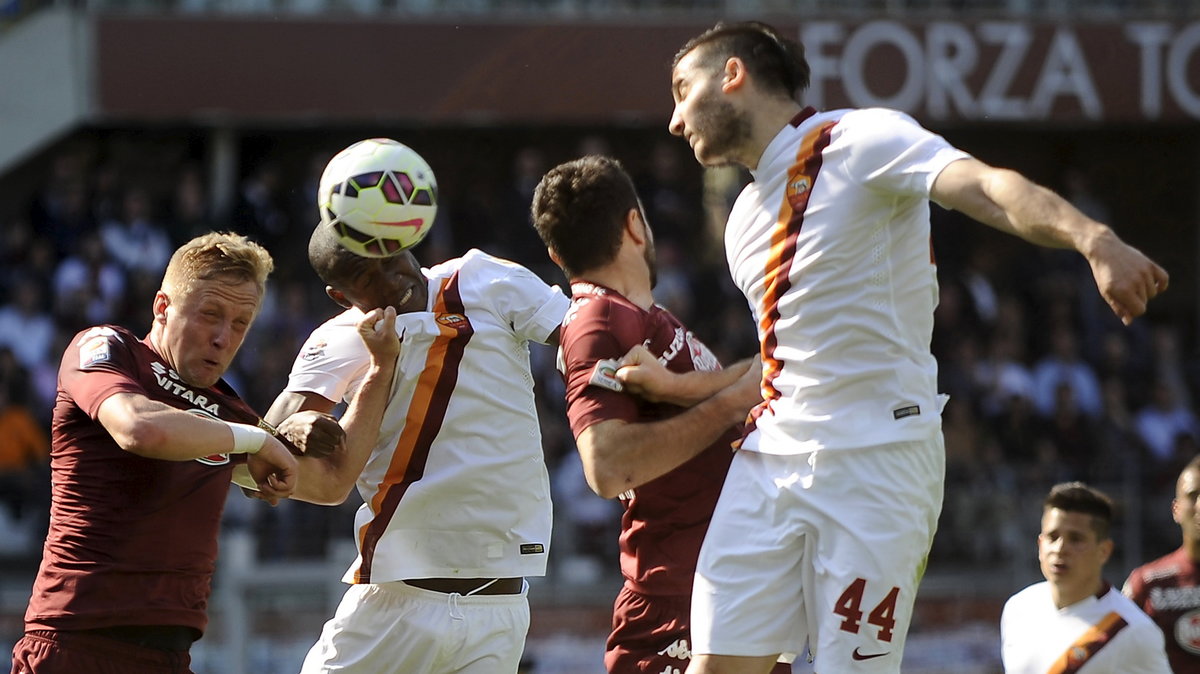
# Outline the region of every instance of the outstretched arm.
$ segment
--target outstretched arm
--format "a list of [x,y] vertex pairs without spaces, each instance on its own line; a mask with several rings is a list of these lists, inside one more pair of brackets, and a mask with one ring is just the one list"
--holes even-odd
[[1167,288],[1169,279],[1166,271],[1138,250],[1126,244],[1106,225],[1089,218],[1060,196],[1011,170],[995,168],[975,159],[964,159],[950,163],[934,181],[931,198],[942,205],[960,211],[985,224],[1042,246],[1073,249],[1082,254],[1089,263],[1099,291],[1117,316],[1126,324],[1145,312],[1148,301]]
[[744,422],[747,412],[761,400],[759,386],[760,372],[746,364],[740,368],[741,376],[725,387],[678,415],[661,421],[634,423],[617,420],[602,421],[586,428],[576,439],[588,484],[600,497],[611,498],[663,475],[699,454],[732,427]]

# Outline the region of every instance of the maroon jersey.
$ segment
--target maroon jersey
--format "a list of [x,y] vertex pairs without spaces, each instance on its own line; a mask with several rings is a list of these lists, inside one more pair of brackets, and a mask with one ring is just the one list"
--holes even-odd
[[121,625],[184,625],[203,633],[217,550],[218,529],[235,462],[244,461],[244,455],[217,455],[189,461],[169,461],[142,457],[121,449],[96,419],[101,402],[116,393],[140,394],[173,407],[236,422],[254,423],[257,417],[223,381],[205,390],[186,385],[148,345],[123,328],[106,326],[79,332],[64,353],[52,423],[52,500],[50,525],[42,560],[25,617],[26,629],[88,629]]
[[1135,569],[1127,579],[1123,592],[1156,622],[1164,634],[1168,659],[1174,674],[1200,674],[1200,568],[1189,557],[1185,549],[1180,549]]
[[[587,283],[572,283],[573,301],[560,333],[569,421],[575,436],[597,422],[614,419],[635,423],[662,419],[680,413],[684,408],[668,404],[658,404],[589,383],[598,360],[621,358],[634,345],[643,344],[673,372],[721,369],[713,353],[668,311],[656,306],[646,312],[613,290]],[[622,572],[630,588],[645,595],[690,595],[697,556],[732,457],[731,443],[739,437],[739,429],[733,429],[693,459],[664,475],[622,495],[624,510],[619,545]]]

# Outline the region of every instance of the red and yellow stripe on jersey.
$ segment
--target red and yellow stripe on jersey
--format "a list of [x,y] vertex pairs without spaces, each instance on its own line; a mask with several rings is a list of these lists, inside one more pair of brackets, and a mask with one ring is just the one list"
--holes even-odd
[[791,287],[790,274],[796,251],[797,237],[803,225],[808,200],[821,168],[822,161],[821,152],[829,144],[831,131],[837,122],[831,122],[819,126],[804,136],[793,164],[788,171],[786,197],[781,204],[775,227],[771,230],[771,248],[765,271],[765,295],[760,319],[761,353],[763,364],[762,391],[764,402],[751,411],[747,433],[752,430],[754,422],[773,401],[781,395],[772,384],[784,365],[775,355],[775,348],[778,343],[775,327],[780,317],[779,302]]
[[1111,641],[1115,635],[1127,626],[1127,622],[1116,612],[1110,612],[1083,634],[1052,664],[1047,674],[1073,674],[1077,672],[1098,652]]
[[375,546],[389,524],[397,506],[411,484],[421,479],[432,442],[441,429],[466,346],[474,332],[466,317],[458,286],[458,273],[443,280],[434,304],[434,313],[438,315],[439,334],[430,348],[406,417],[404,428],[396,445],[384,480],[378,487],[371,503],[375,517],[359,529],[360,548],[362,561],[354,576],[356,583],[369,583]]

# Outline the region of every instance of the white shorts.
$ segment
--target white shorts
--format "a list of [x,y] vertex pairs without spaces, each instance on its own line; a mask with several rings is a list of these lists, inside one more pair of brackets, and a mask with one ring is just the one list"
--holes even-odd
[[325,624],[319,639],[306,656],[300,674],[324,674],[334,672],[370,674],[484,674],[515,673],[518,668],[530,622],[527,582],[520,595],[478,595],[466,596],[429,591],[398,582],[378,584],[355,584],[348,589],[332,618]]
[[780,654],[789,662],[808,645],[818,672],[898,672],[916,593],[922,575],[942,504],[945,454],[940,433],[936,439],[849,450],[824,450],[798,455],[772,455],[749,451],[737,451],[702,547],[695,579],[691,623],[694,653],[749,656]]

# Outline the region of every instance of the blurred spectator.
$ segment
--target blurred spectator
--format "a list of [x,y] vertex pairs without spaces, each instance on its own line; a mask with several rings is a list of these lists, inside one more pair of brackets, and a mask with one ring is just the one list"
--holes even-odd
[[690,276],[692,268],[687,262],[680,247],[671,240],[655,240],[656,268],[654,292],[657,303],[665,307],[686,325],[690,325],[694,317],[693,309],[696,296]]
[[[246,235],[268,249],[276,259],[303,259],[307,236],[294,236],[293,218],[288,208],[288,201],[281,168],[275,161],[263,161],[242,182],[234,208],[233,219],[236,231]],[[293,267],[301,267],[305,265],[281,265],[276,271],[277,278],[287,277]],[[311,216],[307,225],[294,231],[311,231]]]
[[36,280],[29,276],[15,280],[8,302],[0,307],[0,345],[10,349],[22,366],[30,370],[37,368],[46,362],[54,339],[55,327],[52,315],[48,310],[44,290]]
[[64,331],[71,334],[87,326],[114,322],[119,315],[126,300],[126,275],[120,266],[109,257],[98,232],[93,231],[82,236],[76,251],[61,262],[56,271],[54,279],[54,310]]
[[[0,365],[0,372],[7,371],[13,373],[0,379],[0,448],[0,499],[13,520],[19,520],[48,511],[49,481],[48,459],[49,453],[49,439],[46,430],[27,406],[28,395],[26,382],[19,376],[19,365],[14,364],[9,366]],[[11,352],[0,348],[0,363],[11,358]]]
[[616,540],[620,531],[619,525],[622,509],[617,499],[605,499],[597,495],[587,484],[578,451],[568,447],[551,473],[552,498],[555,505],[556,537],[564,544],[555,563],[571,582],[594,583],[606,573],[618,568]]
[[[545,248],[537,236],[530,219],[530,207],[534,190],[545,172],[549,168],[544,151],[536,146],[528,145],[518,149],[511,160],[511,171],[500,192],[499,209],[494,215],[495,227],[492,232],[490,253],[505,257],[524,265],[544,279],[554,279],[562,277],[545,254]],[[465,241],[466,246],[478,246],[477,242]]]
[[100,236],[108,255],[130,273],[142,273],[158,277],[165,268],[173,251],[170,239],[161,225],[154,221],[153,205],[147,191],[140,187],[131,187],[123,192],[120,211],[114,218],[106,220],[100,227]]
[[687,156],[685,148],[673,140],[660,140],[654,144],[649,156],[649,171],[637,179],[637,190],[641,196],[648,221],[654,229],[657,246],[664,241],[674,241],[687,259],[700,260],[704,258],[703,252],[713,243],[707,237],[701,205],[700,184],[691,172],[694,162]]
[[208,232],[217,230],[211,210],[206,187],[200,168],[193,164],[188,164],[182,170],[174,184],[167,221],[167,229],[172,239],[171,244],[172,250],[190,239]]
[[975,245],[970,253],[962,275],[963,283],[970,296],[975,314],[983,324],[990,326],[997,322],[999,311],[999,296],[994,284],[994,276],[999,257],[985,245]]
[[1180,405],[1188,408],[1192,408],[1192,396],[1185,380],[1186,367],[1180,349],[1178,331],[1174,325],[1159,325],[1154,327],[1152,337],[1153,377],[1171,388],[1173,395]]
[[1098,417],[1102,408],[1099,381],[1092,367],[1080,356],[1076,334],[1067,326],[1061,324],[1051,330],[1051,351],[1038,361],[1034,369],[1034,400],[1038,413],[1045,418],[1053,418],[1058,400],[1058,387],[1063,384],[1070,386],[1080,410],[1090,417]]
[[1080,479],[1088,473],[1096,448],[1096,439],[1093,426],[1094,422],[1085,415],[1078,406],[1074,389],[1063,381],[1057,386],[1053,413],[1045,425],[1045,433],[1049,441],[1053,443],[1068,475]]
[[1033,375],[1022,361],[1023,346],[1013,333],[999,333],[993,335],[985,358],[977,363],[973,377],[983,413],[990,418],[1001,416],[1007,412],[1014,396],[1032,405],[1034,386]]
[[1195,439],[1200,428],[1200,424],[1195,413],[1178,398],[1175,387],[1167,380],[1158,377],[1154,383],[1152,390],[1152,398],[1149,404],[1137,411],[1135,418],[1135,427],[1140,438],[1150,452],[1151,457],[1157,464],[1165,469],[1175,456],[1175,451],[1180,434]]

